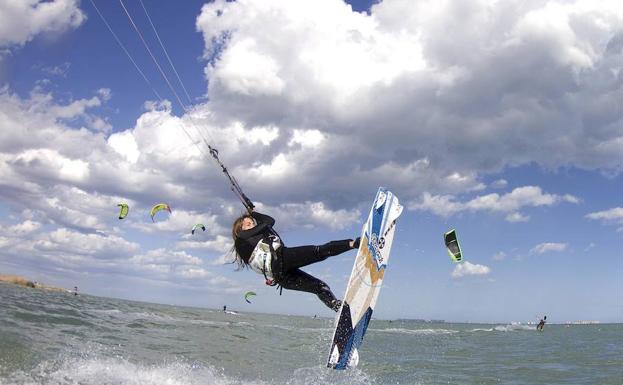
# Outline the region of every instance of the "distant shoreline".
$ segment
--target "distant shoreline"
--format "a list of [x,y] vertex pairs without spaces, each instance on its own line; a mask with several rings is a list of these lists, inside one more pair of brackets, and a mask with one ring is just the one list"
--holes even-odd
[[11,284],[24,287],[30,288],[41,289],[51,291],[70,292],[70,290],[53,286],[45,285],[36,281],[32,280],[16,275],[12,275],[0,274],[0,282]]
[[[523,322],[507,321],[486,321],[482,322],[472,321],[453,321],[438,319],[431,320],[415,318],[398,318],[394,319],[386,318],[377,318],[373,317],[371,320],[385,322],[408,322],[429,323],[452,324],[477,325],[511,325],[515,324],[529,326],[537,326],[534,321]],[[36,281],[32,281],[20,276],[3,274],[0,273],[0,283],[6,283],[29,288],[34,288],[53,291],[73,293],[72,290],[42,284]],[[184,305],[179,305],[168,303],[127,298],[98,296],[99,295],[90,294],[97,297],[114,299],[124,301],[155,305],[163,305],[183,308],[204,309],[210,310],[218,312],[222,312],[222,307],[215,307]],[[581,320],[577,321],[565,321],[546,323],[550,326],[556,325],[559,326],[614,325],[623,324],[623,322],[604,322],[596,320],[587,321]],[[304,318],[312,317],[312,314],[294,314],[278,313],[260,312],[256,311],[252,312],[244,312],[250,314],[254,313],[268,315],[301,317]],[[321,316],[317,317],[330,319],[334,317]]]

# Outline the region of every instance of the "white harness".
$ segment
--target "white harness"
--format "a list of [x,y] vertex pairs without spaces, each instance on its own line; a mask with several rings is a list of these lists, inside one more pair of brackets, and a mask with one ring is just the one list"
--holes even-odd
[[258,242],[252,253],[248,264],[251,269],[257,273],[262,275],[267,279],[272,279],[274,278],[271,266],[274,252],[279,249],[282,245],[279,237],[272,235],[265,238]]

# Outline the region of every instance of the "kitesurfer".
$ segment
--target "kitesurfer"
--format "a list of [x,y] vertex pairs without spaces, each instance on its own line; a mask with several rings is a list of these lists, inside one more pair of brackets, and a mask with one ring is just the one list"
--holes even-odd
[[537,326],[537,330],[543,331],[544,326],[546,322],[547,316],[544,316],[540,321],[538,325]]
[[327,284],[319,279],[299,269],[300,268],[359,247],[359,237],[355,240],[349,239],[333,241],[318,246],[312,245],[307,246],[289,247],[284,246],[280,238],[272,228],[276,221],[270,216],[253,211],[238,218],[234,222],[232,228],[232,234],[234,245],[235,262],[241,267],[248,267],[265,277],[267,284],[272,286],[277,284],[286,289],[307,292],[316,294],[323,303],[334,311],[338,311],[342,302],[336,298]]

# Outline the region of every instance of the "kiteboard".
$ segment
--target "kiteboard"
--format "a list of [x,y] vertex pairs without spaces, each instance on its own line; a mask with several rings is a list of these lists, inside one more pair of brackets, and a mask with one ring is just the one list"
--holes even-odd
[[403,208],[394,194],[381,187],[378,191],[367,220],[363,227],[360,244],[341,307],[336,318],[334,332],[328,360],[327,367],[340,370],[356,366],[359,360],[358,349],[362,343],[380,291],[392,244],[397,219],[400,215]]

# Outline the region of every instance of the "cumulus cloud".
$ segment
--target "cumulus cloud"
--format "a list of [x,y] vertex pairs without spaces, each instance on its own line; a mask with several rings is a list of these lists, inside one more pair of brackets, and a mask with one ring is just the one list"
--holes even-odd
[[86,16],[79,8],[79,0],[54,0],[50,1],[38,0],[23,0],[19,1],[6,1],[0,2],[0,48],[15,45],[23,45],[39,34],[53,33],[76,28],[86,20]]
[[607,222],[615,223],[619,223],[619,224],[623,223],[623,207],[616,207],[611,209],[590,213],[584,216],[587,218],[593,220],[597,220]]
[[22,235],[30,234],[40,229],[41,223],[35,221],[29,220],[24,220],[26,221],[10,226],[4,226],[0,223],[0,234],[11,236]]
[[551,206],[555,204],[563,202],[572,203],[578,203],[579,199],[569,194],[561,195],[544,193],[539,186],[523,186],[515,189],[508,193],[501,195],[494,193],[478,196],[466,202],[460,202],[456,201],[454,196],[448,195],[440,195],[434,196],[429,193],[424,193],[419,201],[413,201],[409,202],[407,207],[412,210],[423,210],[430,211],[438,215],[446,217],[463,211],[476,212],[481,211],[497,213],[507,213],[506,220],[510,222],[524,222],[529,220],[529,217],[516,211],[526,207]]
[[[321,227],[338,231],[359,222],[378,185],[389,186],[412,210],[427,210],[446,217],[461,212],[495,213],[514,223],[530,220],[524,209],[580,202],[576,196],[546,193],[536,186],[519,187],[507,193],[482,193],[487,188],[506,188],[509,183],[503,178],[486,186],[482,181],[513,167],[532,165],[549,169],[572,167],[619,173],[623,162],[623,88],[618,85],[623,57],[623,12],[618,2],[557,1],[451,2],[386,0],[373,6],[369,14],[355,12],[342,1],[295,2],[284,0],[231,2],[219,0],[204,5],[195,25],[204,36],[208,102],[180,116],[174,116],[169,101],[148,102],[133,127],[113,133],[107,119],[96,113],[114,94],[105,88],[92,95],[62,103],[37,89],[24,99],[5,88],[0,91],[0,199],[13,212],[32,211],[14,231],[24,233],[19,252],[57,259],[59,263],[93,260],[110,268],[116,258],[98,249],[59,251],[70,246],[57,239],[62,230],[72,239],[95,246],[116,239],[127,248],[132,236],[159,235],[157,241],[170,242],[163,253],[180,259],[179,264],[158,263],[155,254],[143,249],[122,255],[142,257],[139,265],[163,277],[202,277],[218,281],[204,266],[181,261],[197,250],[222,254],[227,247],[227,228],[240,209],[219,168],[207,163],[203,134],[218,148],[222,159],[260,209],[276,217],[280,228]],[[26,1],[0,5],[0,48],[24,44],[40,34],[77,27],[85,19],[74,1]],[[174,214],[153,226],[145,214],[150,206],[163,200],[174,206]],[[210,223],[210,231],[194,239],[179,235],[188,233],[188,221]],[[131,202],[131,215],[120,224],[116,219],[116,203]],[[25,219],[41,225],[42,234],[29,233]],[[13,245],[11,236],[2,233],[0,243]],[[609,219],[594,212],[596,221]],[[50,68],[62,76],[63,68]]]
[[525,222],[529,221],[530,217],[521,213],[517,212],[513,212],[515,213],[511,213],[506,216],[506,220],[509,222]]
[[563,243],[559,243],[548,242],[542,243],[537,245],[530,250],[530,254],[542,254],[550,252],[562,252],[567,250],[569,244]]
[[[214,235],[225,232],[227,230],[218,223],[216,215],[183,210],[173,207],[170,215],[167,211],[161,211],[154,216],[155,223],[151,226],[147,227],[140,223],[135,223],[134,226],[137,230],[149,233],[165,231],[181,233],[187,238],[189,238],[193,226],[200,223],[204,225],[206,229],[205,233],[209,235]],[[200,231],[195,236],[205,235],[203,231]]]
[[349,210],[343,209],[333,210],[325,206],[324,202],[306,202],[304,203],[287,203],[272,207],[268,207],[262,204],[258,205],[258,210],[269,213],[279,221],[279,228],[298,228],[302,227],[307,228],[326,228],[334,230],[344,229],[360,221],[362,213],[358,210]]
[[490,187],[495,188],[503,188],[507,186],[508,184],[508,182],[504,179],[499,179],[491,183]]
[[[362,186],[360,176],[378,170],[382,182],[411,196],[426,191],[433,193],[461,192],[479,187],[478,176],[510,166],[535,164],[550,168],[570,165],[583,168],[620,170],[622,153],[621,109],[615,100],[622,100],[620,87],[613,88],[623,56],[618,48],[623,14],[617,2],[556,1],[541,3],[467,1],[460,4],[449,2],[387,0],[373,6],[369,15],[355,12],[342,2],[325,0],[304,5],[278,0],[238,2],[217,1],[204,5],[196,26],[204,35],[211,110],[218,119],[240,121],[246,127],[276,125],[280,135],[262,152],[261,159],[246,180],[270,179],[266,185],[274,190],[274,186],[291,179],[296,166],[302,187],[294,192],[308,200],[307,190],[326,199],[342,187],[344,177],[354,191]],[[296,130],[317,130],[327,139],[312,153],[283,151],[285,142],[291,142]],[[469,177],[457,190],[442,180],[456,173]],[[418,170],[412,166],[417,159],[424,162]],[[266,76],[258,77],[255,69],[262,68]],[[509,220],[525,220],[516,215]]]
[[86,234],[62,227],[48,231],[39,231],[23,233],[13,233],[9,235],[13,240],[3,247],[0,259],[9,261],[19,257],[19,262],[25,265],[31,264],[40,268],[53,266],[75,271],[97,271],[106,266],[110,267],[119,266],[141,248],[137,243],[128,241],[118,236],[93,233]]
[[[201,222],[207,225],[206,235],[213,236],[225,231],[213,213],[185,210],[183,204],[176,205],[174,214],[163,223],[149,225],[148,208],[160,199],[185,202],[184,197],[197,197],[197,202],[204,197],[204,189],[188,190],[183,180],[193,172],[177,173],[171,171],[190,166],[188,152],[176,147],[181,130],[172,125],[179,124],[179,120],[168,115],[168,111],[147,111],[134,129],[124,133],[137,143],[133,151],[141,152],[144,162],[128,153],[133,149],[107,140],[101,132],[73,126],[74,118],[88,116],[88,110],[110,99],[110,89],[100,89],[94,97],[61,104],[56,102],[51,94],[32,92],[29,98],[23,99],[4,88],[0,93],[0,198],[5,206],[25,219],[21,223],[10,225],[0,224],[3,249],[0,258],[10,261],[18,257],[21,262],[44,268],[62,267],[65,271],[132,271],[141,277],[146,271],[159,272],[159,279],[168,279],[173,275],[198,277],[207,273],[190,267],[198,264],[199,259],[179,250],[142,252],[139,244],[128,240],[136,230],[156,232],[188,233],[193,223]],[[117,219],[119,202],[130,204],[130,214],[122,222]],[[204,205],[208,211],[212,207],[219,211],[223,201],[217,198]],[[152,129],[165,131],[158,138],[148,131]],[[180,155],[171,157],[166,151]],[[216,167],[213,174],[219,176]],[[196,165],[201,161],[197,155]],[[199,182],[189,184],[197,187]],[[176,134],[168,133],[173,128]]]
[[232,248],[233,242],[230,236],[218,235],[213,239],[202,241],[190,239],[185,241],[181,241],[176,243],[176,247],[183,249],[203,249],[210,250],[218,252],[226,252]]
[[490,268],[484,265],[477,264],[473,264],[465,260],[463,263],[457,264],[451,274],[452,278],[460,278],[468,276],[483,276],[487,275],[491,272]]
[[182,251],[174,252],[161,248],[162,249],[150,250],[147,254],[134,255],[130,260],[130,262],[138,264],[168,264],[191,265],[199,265],[203,262],[201,259],[188,254]]

